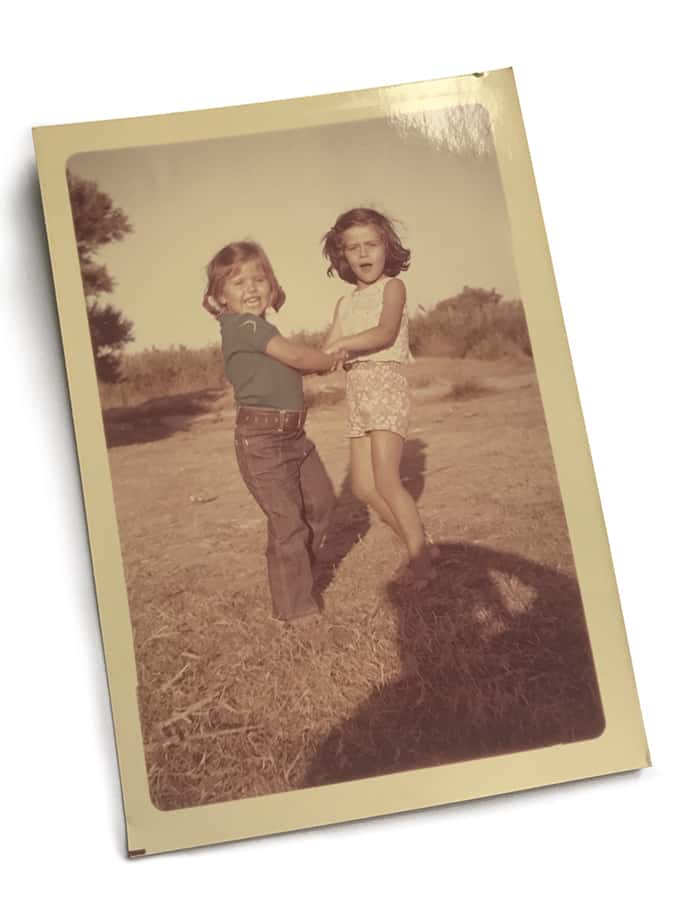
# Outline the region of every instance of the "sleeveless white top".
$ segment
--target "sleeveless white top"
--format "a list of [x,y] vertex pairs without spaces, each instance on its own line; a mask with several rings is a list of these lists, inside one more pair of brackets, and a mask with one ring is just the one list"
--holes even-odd
[[[338,312],[341,336],[348,337],[377,326],[382,312],[384,287],[391,279],[387,276],[383,276],[374,283],[361,289],[355,289],[341,298]],[[404,363],[412,362],[412,356],[409,349],[408,326],[408,314],[406,304],[404,304],[399,330],[394,343],[389,347],[373,352],[366,351],[351,355],[351,360],[390,361]]]

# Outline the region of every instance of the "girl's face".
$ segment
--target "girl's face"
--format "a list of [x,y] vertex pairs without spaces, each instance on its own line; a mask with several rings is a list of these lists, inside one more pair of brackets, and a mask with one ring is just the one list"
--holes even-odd
[[382,276],[384,271],[386,254],[383,238],[381,232],[376,226],[370,224],[353,226],[343,233],[343,249],[346,260],[357,279],[359,286],[372,284]]
[[272,295],[272,287],[260,263],[256,260],[251,260],[242,264],[225,282],[223,297],[223,301],[230,312],[237,314],[250,314],[262,316],[271,303]]

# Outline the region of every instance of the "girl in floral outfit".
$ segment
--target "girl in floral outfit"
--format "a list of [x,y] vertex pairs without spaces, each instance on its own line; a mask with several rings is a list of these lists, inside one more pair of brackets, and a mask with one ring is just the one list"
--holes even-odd
[[337,302],[330,332],[323,349],[328,353],[349,353],[346,363],[352,491],[356,497],[373,509],[405,543],[408,552],[410,573],[417,583],[426,583],[432,575],[433,548],[425,532],[414,500],[400,480],[400,463],[409,420],[410,404],[409,390],[404,368],[412,359],[409,349],[406,291],[403,281],[397,276],[409,267],[410,251],[403,246],[390,219],[373,209],[355,208],[342,214],[323,238],[323,254],[329,261],[328,275],[336,274],[354,288]]

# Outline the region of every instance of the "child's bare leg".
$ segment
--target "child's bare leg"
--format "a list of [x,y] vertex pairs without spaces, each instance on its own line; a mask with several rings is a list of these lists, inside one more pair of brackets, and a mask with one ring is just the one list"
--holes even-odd
[[389,508],[407,547],[412,567],[418,576],[428,575],[432,568],[423,527],[415,501],[402,484],[399,471],[404,439],[396,433],[377,429],[370,434],[371,455],[374,481],[378,493]]
[[391,527],[400,539],[405,540],[401,528],[390,507],[379,493],[375,484],[371,445],[371,436],[350,438],[350,446],[351,488],[355,497],[375,511],[384,522]]

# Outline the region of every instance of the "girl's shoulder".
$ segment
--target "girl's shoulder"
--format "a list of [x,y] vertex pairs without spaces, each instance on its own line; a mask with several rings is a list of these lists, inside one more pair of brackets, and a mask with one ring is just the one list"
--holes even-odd
[[406,290],[405,285],[402,279],[398,277],[387,276],[376,283],[373,295],[381,304],[387,296],[392,299],[406,300]]
[[392,291],[405,294],[406,288],[404,281],[400,277],[396,276],[395,277],[387,276],[384,281],[382,288],[383,294],[388,288]]
[[392,293],[405,294],[405,285],[402,279],[396,276],[384,276],[374,284],[375,291],[382,297],[387,292]]

